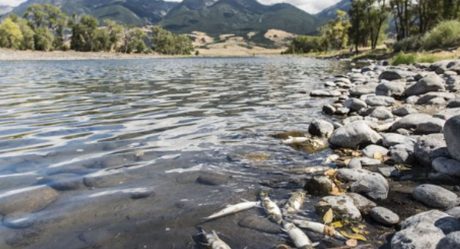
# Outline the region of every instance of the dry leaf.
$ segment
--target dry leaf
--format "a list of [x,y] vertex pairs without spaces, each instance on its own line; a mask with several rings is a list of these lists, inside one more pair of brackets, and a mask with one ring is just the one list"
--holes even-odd
[[334,215],[333,214],[333,210],[330,208],[325,214],[323,217],[324,224],[330,224],[333,220]]
[[331,222],[331,226],[335,228],[341,228],[345,225],[340,221],[337,221],[332,223]]
[[354,239],[363,241],[367,241],[367,240],[363,235],[355,233],[351,233],[344,231],[340,231],[341,234],[346,237],[350,239]]
[[350,239],[346,241],[346,245],[350,247],[356,247],[358,245],[358,241],[355,239]]
[[327,236],[331,237],[335,235],[335,231],[334,227],[330,226],[326,226],[328,225],[324,226],[324,230],[323,233]]

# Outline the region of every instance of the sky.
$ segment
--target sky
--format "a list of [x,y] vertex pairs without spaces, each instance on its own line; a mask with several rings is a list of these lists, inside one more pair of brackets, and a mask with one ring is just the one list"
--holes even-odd
[[[266,4],[272,4],[285,2],[293,5],[308,12],[313,14],[318,12],[325,8],[330,6],[338,2],[340,0],[257,0],[260,2]],[[8,5],[15,6],[26,0],[0,0],[0,5]],[[168,0],[171,1],[173,0]]]

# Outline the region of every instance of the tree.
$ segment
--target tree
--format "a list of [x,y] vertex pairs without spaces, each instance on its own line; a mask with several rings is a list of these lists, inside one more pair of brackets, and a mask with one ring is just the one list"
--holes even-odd
[[105,28],[107,29],[109,37],[110,47],[107,51],[114,51],[118,50],[120,43],[123,39],[124,32],[124,28],[123,26],[118,24],[114,21],[110,20],[106,20],[105,23]]
[[125,39],[125,53],[143,53],[147,51],[147,47],[144,40],[147,36],[145,32],[141,29],[139,28],[135,28],[131,30],[126,34],[127,36]]
[[53,47],[57,48],[59,49],[63,47],[64,41],[64,30],[66,26],[67,22],[67,16],[57,7],[50,4],[33,4],[27,8],[24,17],[28,22],[30,26],[36,33],[38,29],[45,28],[50,31],[53,36]]
[[341,49],[346,48],[349,42],[349,35],[348,35],[351,24],[348,16],[346,12],[339,10],[337,12],[337,16],[335,20],[329,22],[321,28],[321,36],[323,40],[325,50],[330,48],[335,49]]
[[10,17],[12,21],[19,25],[21,31],[23,35],[23,38],[20,45],[19,49],[24,50],[29,50],[27,49],[33,50],[35,49],[34,38],[35,33],[29,25],[28,21],[13,14]]
[[359,46],[367,44],[367,24],[365,23],[366,19],[366,10],[368,7],[368,1],[362,0],[353,0],[351,8],[349,12],[351,27],[349,33],[352,43],[354,46],[356,52],[359,52]]
[[394,18],[396,31],[397,35],[397,40],[401,40],[407,37],[411,34],[411,28],[415,21],[413,17],[414,8],[412,0],[390,0],[390,6],[392,10]]
[[96,34],[98,27],[98,23],[97,19],[91,16],[86,15],[81,17],[81,18],[78,22],[74,22],[72,26],[71,48],[77,51],[96,51],[96,46],[95,41],[97,34]]
[[183,54],[189,54],[193,51],[193,47],[191,39],[185,35],[176,35],[166,30],[159,26],[152,27],[152,40],[154,52],[155,51],[162,54],[174,55]]
[[19,49],[23,40],[23,35],[21,31],[20,26],[14,22],[13,22],[11,18],[6,18],[0,25],[0,47]]
[[388,16],[389,12],[386,0],[375,0],[370,2],[367,6],[367,27],[372,49],[376,49],[376,48],[381,37],[381,33],[385,31],[381,29],[384,27],[384,23],[388,20]]
[[52,33],[48,28],[43,27],[41,28],[36,29],[34,36],[34,40],[35,48],[36,50],[49,51],[53,49],[53,46],[54,36]]

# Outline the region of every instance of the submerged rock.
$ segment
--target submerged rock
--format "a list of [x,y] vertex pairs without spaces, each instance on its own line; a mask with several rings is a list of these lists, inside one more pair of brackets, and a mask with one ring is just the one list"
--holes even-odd
[[350,124],[344,126],[334,131],[329,141],[333,146],[347,148],[352,148],[354,149],[365,145],[377,143],[383,138],[376,132],[369,127],[366,122],[362,121],[357,121]]
[[205,173],[200,174],[196,181],[201,184],[208,185],[214,185],[212,186],[222,185],[228,183],[230,177],[226,175],[208,172],[203,172]]
[[449,153],[451,156],[453,158],[460,161],[460,116],[456,116],[451,118],[446,122],[444,129],[444,135],[447,145]]
[[424,184],[415,188],[413,192],[413,196],[416,200],[421,202],[428,206],[436,208],[447,209],[453,207],[459,203],[458,198],[456,194],[450,191],[439,186],[428,184]]
[[273,234],[278,234],[282,232],[281,228],[279,226],[265,218],[255,215],[251,215],[241,219],[238,223],[238,225],[242,227],[247,228],[266,233]]
[[45,208],[57,199],[59,195],[57,191],[47,186],[42,185],[40,186],[36,186],[15,190],[4,192],[0,194],[0,214],[6,215],[17,212],[30,213],[38,211]]

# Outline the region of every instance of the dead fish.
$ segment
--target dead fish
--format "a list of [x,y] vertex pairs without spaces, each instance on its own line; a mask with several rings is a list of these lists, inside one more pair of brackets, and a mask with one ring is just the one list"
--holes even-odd
[[214,230],[210,233],[206,233],[206,232],[202,227],[201,230],[201,235],[202,233],[206,241],[205,245],[209,247],[209,249],[231,249],[231,247],[224,242],[224,241],[220,239],[216,232]]
[[290,173],[299,174],[312,174],[321,173],[326,171],[332,168],[328,167],[329,166],[311,166],[313,167],[298,168],[289,170]]
[[261,191],[260,196],[262,206],[267,214],[269,219],[273,221],[278,224],[282,224],[283,218],[281,210],[277,204],[270,199],[267,193]]
[[282,211],[285,216],[289,214],[294,214],[300,211],[301,208],[305,200],[305,196],[306,196],[305,192],[301,191],[297,191],[297,192],[292,193],[291,196],[284,206]]
[[326,235],[326,236],[333,237],[340,240],[348,240],[338,232],[332,227],[325,225],[321,223],[308,221],[306,220],[295,219],[291,221],[301,228],[307,229],[314,232]]
[[288,139],[282,140],[283,144],[287,144],[302,143],[308,141],[309,138],[307,137],[295,137],[289,136]]
[[293,242],[296,247],[296,248],[303,249],[312,249],[314,245],[308,237],[301,229],[297,227],[292,223],[287,222],[283,222],[283,229],[289,236]]
[[249,202],[251,201],[246,201],[244,202],[233,205],[229,205],[225,208],[203,219],[208,220],[210,220],[218,218],[232,214],[236,213],[253,208],[261,205],[259,201]]

